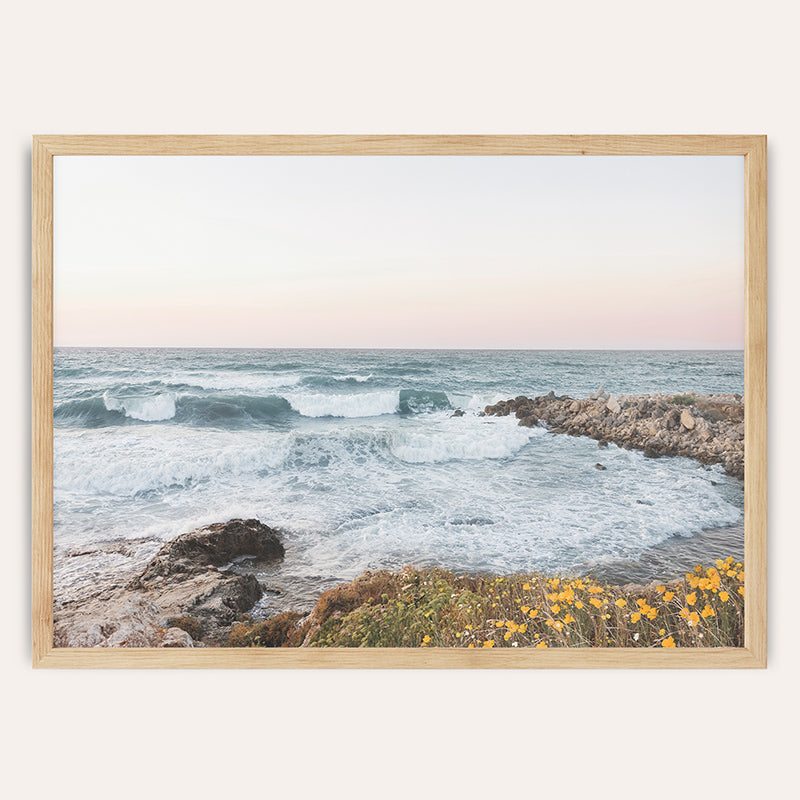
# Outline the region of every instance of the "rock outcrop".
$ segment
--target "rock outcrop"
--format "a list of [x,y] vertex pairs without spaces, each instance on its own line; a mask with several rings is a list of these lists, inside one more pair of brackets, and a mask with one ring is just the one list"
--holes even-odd
[[557,396],[551,391],[548,395],[532,398],[522,396],[485,407],[485,414],[502,416],[514,414],[523,426],[545,425],[553,432],[594,438],[602,444],[612,442],[624,448],[642,450],[648,457],[669,456],[687,456],[706,464],[719,463],[729,475],[744,479],[744,405],[740,395],[666,395],[622,396],[618,398],[604,392],[602,388],[585,399]]
[[[260,561],[270,561],[284,557],[284,549],[276,532],[256,520],[232,520],[227,523],[214,524],[177,537],[163,546],[142,571],[124,587],[116,587],[95,596],[87,602],[66,603],[56,611],[54,621],[54,642],[56,646],[73,647],[184,647],[218,643],[224,639],[239,615],[253,607],[263,594],[263,589],[254,576],[221,569],[237,558],[248,556]],[[202,630],[201,641],[193,640],[189,633],[166,622],[182,616],[191,618],[194,630]]]
[[271,560],[284,557],[284,548],[276,532],[254,519],[238,520],[213,524],[179,536],[165,544],[150,562],[141,575],[136,578],[131,587],[147,589],[159,584],[159,579],[170,578],[177,575],[191,575],[207,571],[211,568],[224,566],[240,556],[252,556],[259,560]]

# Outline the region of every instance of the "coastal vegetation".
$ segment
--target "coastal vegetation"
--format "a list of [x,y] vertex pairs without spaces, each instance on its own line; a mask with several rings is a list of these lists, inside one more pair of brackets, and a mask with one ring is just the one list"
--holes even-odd
[[292,611],[288,611],[257,623],[239,624],[234,627],[229,636],[227,645],[231,647],[249,647],[253,646],[268,647],[275,647],[298,646],[302,644],[302,638],[300,629],[298,625],[303,615]]
[[248,618],[233,627],[227,646],[394,647],[453,647],[476,648],[511,647],[735,647],[743,645],[744,591],[744,567],[730,557],[706,568],[700,565],[680,579],[664,584],[618,587],[600,584],[591,578],[551,575],[459,576],[445,570],[407,568],[399,572],[373,571],[323,594],[312,612],[304,618],[292,611],[259,623]]
[[[321,595],[309,614],[287,611],[267,619],[251,616],[265,590],[252,569],[261,563],[276,565],[286,556],[280,533],[255,519],[235,519],[198,528],[173,538],[123,579],[118,573],[90,597],[59,604],[54,611],[54,643],[59,647],[481,647],[734,647],[743,646],[744,568],[731,557],[661,584],[610,586],[586,576],[529,574],[466,576],[434,568],[368,572]],[[487,406],[478,416],[514,416],[522,427],[546,427],[550,433],[592,437],[602,449],[613,443],[624,449],[641,449],[646,457],[684,456],[706,465],[717,464],[730,476],[744,478],[744,404],[740,395],[652,395],[615,397],[601,388],[583,400],[564,396],[517,397]],[[595,468],[606,473],[607,465],[596,463]],[[79,551],[71,557],[93,556]]]
[[203,637],[204,631],[201,622],[195,617],[187,615],[183,615],[178,617],[172,617],[166,620],[165,628],[177,628],[182,630],[189,634],[194,641],[198,641]]

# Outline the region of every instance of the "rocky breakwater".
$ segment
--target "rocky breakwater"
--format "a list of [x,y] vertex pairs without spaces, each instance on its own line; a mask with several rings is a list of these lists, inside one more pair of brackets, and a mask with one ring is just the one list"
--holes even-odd
[[95,594],[88,602],[65,603],[54,615],[54,645],[59,647],[179,647],[217,645],[225,641],[232,625],[240,614],[251,609],[263,594],[263,589],[254,576],[221,569],[237,558],[248,556],[263,562],[283,558],[284,548],[276,532],[258,521],[238,519],[210,525],[176,537],[161,548],[142,572],[122,585],[111,585]]
[[667,395],[659,394],[639,396],[626,395],[618,397],[603,391],[603,387],[585,399],[557,396],[551,391],[548,395],[532,398],[522,396],[485,407],[484,414],[504,416],[514,414],[523,426],[546,425],[551,432],[594,438],[602,446],[610,442],[624,448],[642,450],[648,457],[671,456],[691,457],[704,464],[720,464],[729,475],[744,479],[744,404],[741,395]]

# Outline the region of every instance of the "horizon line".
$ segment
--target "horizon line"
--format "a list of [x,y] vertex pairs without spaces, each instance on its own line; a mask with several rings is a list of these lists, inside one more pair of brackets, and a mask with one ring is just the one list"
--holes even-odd
[[512,351],[527,352],[741,352],[745,351],[745,344],[738,347],[631,347],[627,348],[573,347],[528,348],[524,347],[401,347],[397,346],[385,347],[364,347],[352,346],[340,347],[240,346],[206,345],[193,346],[185,345],[53,345],[53,349],[137,349],[206,350],[297,350],[320,351],[413,351],[462,352],[466,351],[479,352],[508,352]]

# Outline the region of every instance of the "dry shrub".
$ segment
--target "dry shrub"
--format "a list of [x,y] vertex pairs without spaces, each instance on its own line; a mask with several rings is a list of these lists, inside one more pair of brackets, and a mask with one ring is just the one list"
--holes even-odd
[[203,630],[202,625],[199,620],[191,616],[187,615],[168,619],[166,623],[166,627],[176,627],[181,629],[188,633],[194,641],[199,641],[203,635]]
[[744,614],[744,565],[729,557],[706,569],[699,565],[682,578],[664,584],[624,588],[597,583],[593,578],[535,574],[459,576],[445,570],[406,568],[400,572],[367,572],[349,584],[343,584],[323,594],[308,618],[291,611],[254,625],[251,620],[234,628],[229,641],[230,646],[292,647],[305,645],[315,647],[657,647],[742,647]]
[[228,637],[227,646],[234,647],[296,647],[301,645],[303,636],[302,627],[298,624],[304,615],[291,611],[287,611],[266,620],[255,623],[244,622],[235,625]]
[[340,585],[322,594],[314,610],[315,619],[324,620],[338,614],[346,614],[363,605],[395,598],[399,589],[398,584],[402,575],[383,570],[376,572],[366,572],[350,583]]

